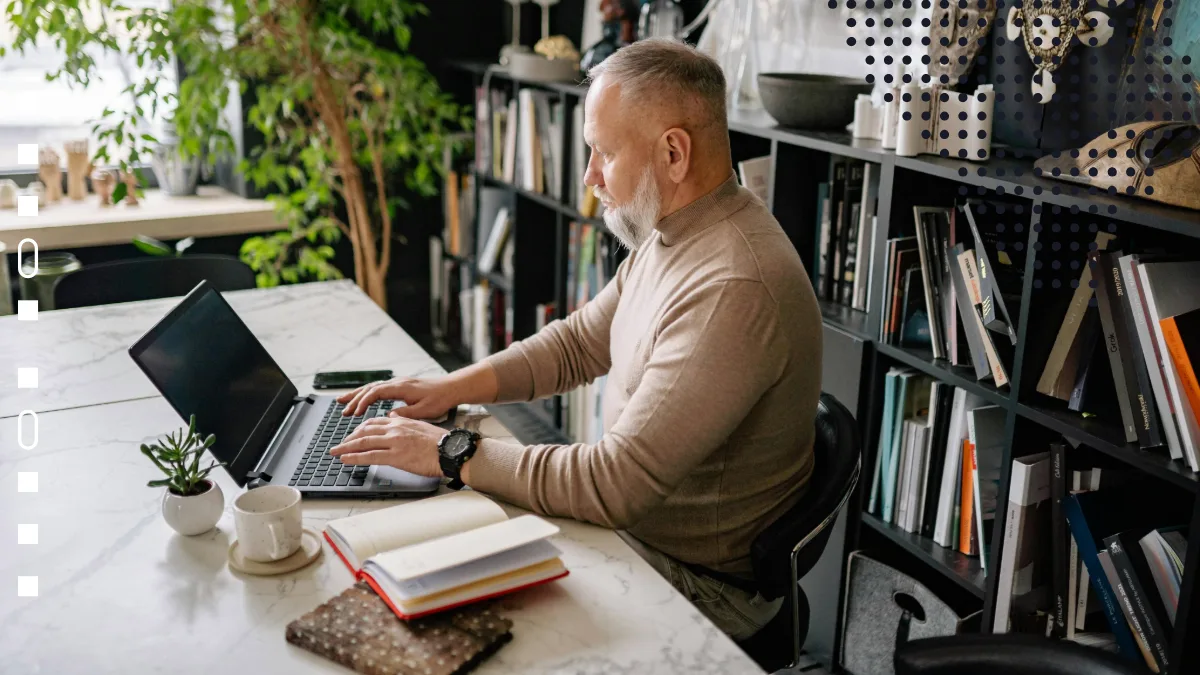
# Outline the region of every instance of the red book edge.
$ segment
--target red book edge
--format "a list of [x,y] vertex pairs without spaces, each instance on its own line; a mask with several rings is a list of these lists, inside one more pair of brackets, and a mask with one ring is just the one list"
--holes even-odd
[[327,532],[323,532],[323,536],[333,550],[348,568],[352,575],[356,575],[357,571],[349,562],[348,560],[329,536]]
[[482,596],[467,599],[448,605],[441,606],[412,614],[407,614],[403,612],[395,605],[372,577],[364,571],[360,571],[355,577],[366,582],[379,595],[393,612],[401,619],[410,620],[498,597],[560,579],[568,575],[570,570],[564,570],[561,574],[520,586]]

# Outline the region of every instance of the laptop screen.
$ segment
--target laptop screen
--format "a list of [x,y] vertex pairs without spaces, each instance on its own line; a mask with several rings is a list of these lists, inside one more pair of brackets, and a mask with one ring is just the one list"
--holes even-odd
[[216,442],[210,450],[240,486],[245,484],[245,474],[255,466],[297,390],[284,373],[221,295],[203,282],[129,350],[131,356],[185,422],[195,413],[197,432],[216,434]]

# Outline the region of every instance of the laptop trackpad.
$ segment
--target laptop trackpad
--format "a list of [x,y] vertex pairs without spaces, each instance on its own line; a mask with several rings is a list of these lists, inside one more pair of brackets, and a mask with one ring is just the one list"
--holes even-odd
[[375,485],[379,487],[428,489],[440,482],[440,479],[421,476],[386,465],[376,465],[375,470]]

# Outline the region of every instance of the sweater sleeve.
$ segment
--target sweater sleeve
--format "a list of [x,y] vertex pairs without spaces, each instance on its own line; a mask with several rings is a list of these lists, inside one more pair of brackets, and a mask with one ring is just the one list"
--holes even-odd
[[531,400],[569,391],[607,373],[611,365],[610,344],[610,329],[631,257],[622,262],[616,275],[595,297],[564,319],[551,322],[534,335],[490,356],[486,360],[494,368],[498,383],[497,403]]
[[688,474],[732,434],[766,390],[778,380],[788,357],[777,324],[777,308],[765,288],[758,281],[734,280],[703,285],[666,312],[638,387],[610,430],[595,444],[523,446],[484,440],[470,463],[471,486],[547,516],[564,516],[617,529],[628,529],[669,496]]

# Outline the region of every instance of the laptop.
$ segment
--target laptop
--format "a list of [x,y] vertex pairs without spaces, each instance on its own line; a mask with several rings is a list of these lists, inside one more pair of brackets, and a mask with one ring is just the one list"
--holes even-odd
[[[420,476],[388,466],[345,465],[327,452],[366,419],[384,415],[404,402],[376,401],[362,416],[342,417],[343,405],[332,395],[299,395],[298,390],[223,297],[204,280],[129,349],[130,356],[184,421],[195,413],[197,430],[217,437],[210,450],[239,487],[283,484],[297,487],[303,495],[313,497],[415,496],[436,492],[441,479]],[[448,430],[453,427],[454,410],[438,425]]]

